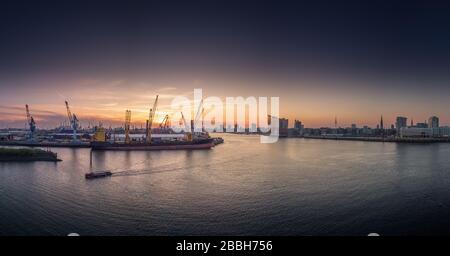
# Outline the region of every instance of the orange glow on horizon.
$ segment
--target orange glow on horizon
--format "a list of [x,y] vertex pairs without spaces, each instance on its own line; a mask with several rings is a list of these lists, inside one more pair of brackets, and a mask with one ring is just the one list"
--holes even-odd
[[[351,92],[331,89],[326,89],[314,84],[299,83],[298,88],[294,86],[291,90],[272,86],[268,83],[242,82],[228,81],[235,85],[226,90],[227,82],[218,83],[208,87],[206,82],[195,81],[188,86],[181,86],[181,82],[160,85],[156,86],[150,83],[136,82],[129,82],[125,80],[115,80],[107,81],[91,79],[93,80],[76,81],[71,84],[72,90],[66,89],[64,93],[52,88],[43,88],[33,94],[28,94],[19,100],[13,96],[18,93],[9,92],[10,96],[0,104],[0,127],[23,127],[26,123],[25,104],[29,104],[31,114],[35,118],[38,127],[51,128],[59,125],[68,119],[63,100],[68,100],[72,111],[78,116],[83,126],[95,125],[100,122],[107,126],[122,126],[125,119],[125,110],[132,110],[131,123],[137,126],[144,125],[149,115],[149,111],[158,93],[159,103],[153,125],[159,124],[167,113],[170,116],[174,114],[169,105],[175,96],[184,96],[192,100],[193,88],[203,88],[203,97],[216,96],[220,98],[225,102],[225,97],[274,96],[280,96],[280,117],[289,118],[289,126],[292,127],[295,119],[299,120],[307,127],[334,127],[334,119],[336,115],[340,127],[349,127],[353,123],[360,127],[366,125],[374,127],[379,123],[382,114],[387,127],[393,124],[396,116],[400,115],[413,118],[415,122],[422,122],[432,115],[439,116],[443,125],[449,124],[450,118],[446,110],[447,101],[436,101],[432,104],[418,97],[391,94],[386,96],[382,93],[360,89]],[[191,113],[186,119],[193,119],[195,114]],[[402,97],[410,100],[398,101]],[[411,105],[409,101],[419,103]]]

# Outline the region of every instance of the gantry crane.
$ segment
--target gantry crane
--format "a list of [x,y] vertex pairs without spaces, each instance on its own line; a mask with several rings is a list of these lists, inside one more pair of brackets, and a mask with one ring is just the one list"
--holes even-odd
[[131,116],[131,112],[130,110],[126,110],[125,121],[125,143],[128,144],[130,143],[130,136],[129,134],[130,130]]
[[72,114],[70,110],[69,105],[67,101],[65,101],[67,111],[68,119],[69,117],[69,122],[73,131],[73,142],[76,142],[77,140],[77,134],[78,122],[79,122],[75,114]]
[[28,105],[25,105],[26,109],[27,120],[29,127],[30,132],[29,135],[29,140],[33,140],[34,139],[34,135],[36,128],[36,124],[33,117],[31,115],[29,111],[29,109]]
[[147,132],[146,141],[147,143],[151,143],[151,130],[153,122],[153,120],[155,116],[157,108],[158,99],[159,95],[156,95],[156,98],[154,103],[153,108],[150,109],[148,122],[147,123]]

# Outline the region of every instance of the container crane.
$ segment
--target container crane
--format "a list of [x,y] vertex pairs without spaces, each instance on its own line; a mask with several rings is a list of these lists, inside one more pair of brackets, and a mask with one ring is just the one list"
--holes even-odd
[[130,143],[130,138],[129,134],[130,130],[131,116],[131,112],[130,110],[126,110],[125,121],[125,143],[128,144]]
[[192,141],[193,138],[192,135],[190,128],[188,126],[185,118],[183,112],[181,112],[182,119],[185,126],[185,131],[186,137],[188,141]]
[[77,119],[76,115],[71,113],[68,102],[66,101],[65,100],[66,110],[67,108],[67,113],[69,120],[69,122],[73,131],[73,142],[76,142],[77,140],[77,136],[76,138],[78,125],[79,120]]
[[36,128],[36,124],[33,117],[31,115],[29,111],[29,109],[28,105],[25,105],[26,109],[27,120],[29,127],[30,131],[29,136],[29,140],[33,140],[34,139],[34,135]]
[[147,134],[146,141],[147,143],[151,143],[151,130],[153,122],[153,120],[155,116],[157,108],[158,99],[159,95],[156,95],[156,97],[155,101],[153,105],[153,108],[150,109],[148,122],[147,123]]

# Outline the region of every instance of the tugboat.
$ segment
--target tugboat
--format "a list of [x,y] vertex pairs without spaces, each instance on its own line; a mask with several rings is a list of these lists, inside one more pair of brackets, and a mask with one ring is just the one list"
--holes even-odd
[[90,172],[85,174],[85,178],[88,179],[100,178],[110,176],[112,175],[112,172],[108,171],[92,171],[94,172]]
[[224,139],[220,137],[215,137],[217,138],[213,138],[214,145],[216,145],[224,143]]

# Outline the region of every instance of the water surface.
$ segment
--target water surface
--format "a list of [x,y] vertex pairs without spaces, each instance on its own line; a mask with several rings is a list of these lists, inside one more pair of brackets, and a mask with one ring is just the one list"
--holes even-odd
[[375,232],[385,235],[415,235],[450,234],[450,144],[407,144],[301,139],[281,139],[277,144],[259,144],[259,136],[225,135],[225,143],[209,151],[93,152],[93,167],[97,170],[110,170],[123,173],[113,177],[86,181],[83,174],[89,170],[89,149],[54,148],[63,162],[0,163],[0,235],[64,235],[74,232],[84,235],[364,235]]

